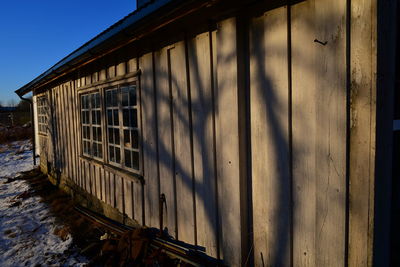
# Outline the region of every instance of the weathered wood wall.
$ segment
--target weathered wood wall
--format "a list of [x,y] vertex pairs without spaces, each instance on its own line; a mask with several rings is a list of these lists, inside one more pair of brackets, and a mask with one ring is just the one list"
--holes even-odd
[[[182,36],[179,42],[105,66],[99,65],[98,71],[58,85],[50,90],[52,133],[48,138],[53,156],[49,157],[59,171],[89,193],[140,223],[152,227],[160,227],[159,208],[159,196],[164,193],[167,202],[163,204],[163,227],[174,238],[204,248],[208,255],[223,259],[230,265],[246,265],[253,256],[256,266],[342,266],[348,263],[352,266],[364,266],[371,263],[371,226],[373,178],[373,111],[372,78],[374,49],[371,36],[374,32],[373,21],[358,30],[375,7],[370,1],[352,1],[351,11],[345,0],[308,0],[289,6],[282,6],[246,17],[248,40],[248,79],[237,79],[241,65],[237,40],[239,19],[233,17],[218,22],[217,29],[190,37]],[[96,82],[131,73],[141,69],[140,86],[141,132],[144,182],[98,162],[81,157],[81,147],[78,92]],[[243,100],[238,88],[247,88],[249,92],[249,156],[240,147],[240,104]],[[242,218],[250,213],[241,206],[242,182],[250,178],[252,183],[248,193],[251,197],[252,218],[248,218],[251,225],[244,224]],[[240,169],[240,161],[247,157],[251,163],[248,178]],[[255,245],[246,248],[245,236],[252,237]],[[350,59],[349,41],[353,42]],[[348,14],[357,18],[350,21]],[[349,99],[351,90],[352,96],[351,108]],[[352,71],[352,83],[348,81]]]

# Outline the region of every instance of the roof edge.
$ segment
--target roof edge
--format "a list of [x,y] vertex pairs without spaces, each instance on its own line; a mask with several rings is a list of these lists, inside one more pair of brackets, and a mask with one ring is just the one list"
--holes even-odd
[[99,46],[116,35],[133,26],[142,20],[148,17],[160,9],[173,2],[179,2],[175,0],[159,0],[150,2],[146,5],[139,8],[131,13],[108,28],[62,59],[46,71],[41,74],[30,82],[14,91],[17,95],[22,96],[30,92],[43,81],[49,78],[56,76],[58,71],[66,66],[69,67],[70,63],[77,60],[86,55],[91,55],[90,50]]

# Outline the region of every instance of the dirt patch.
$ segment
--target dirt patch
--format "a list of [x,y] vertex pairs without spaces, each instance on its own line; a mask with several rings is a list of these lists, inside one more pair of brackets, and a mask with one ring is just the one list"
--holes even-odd
[[118,232],[113,231],[106,227],[104,222],[97,221],[86,214],[86,216],[77,210],[74,202],[69,196],[48,181],[47,176],[43,174],[38,170],[33,170],[22,175],[19,179],[24,179],[30,184],[31,188],[28,193],[25,192],[19,195],[17,199],[37,195],[41,196],[41,201],[49,205],[51,213],[62,226],[55,229],[54,234],[65,240],[72,236],[74,244],[80,249],[80,253],[90,260],[89,266],[179,266],[191,266],[180,261],[169,257],[162,248],[158,249],[150,246],[151,240],[157,235],[158,231],[154,229],[140,228]]

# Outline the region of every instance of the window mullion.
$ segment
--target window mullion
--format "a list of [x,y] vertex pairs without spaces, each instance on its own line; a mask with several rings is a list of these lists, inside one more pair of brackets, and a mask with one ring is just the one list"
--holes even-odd
[[92,118],[92,99],[91,99],[93,95],[92,94],[88,94],[89,107],[89,129],[90,137],[89,135],[90,149],[90,156],[93,157],[93,135]]
[[107,113],[105,105],[105,92],[104,90],[100,90],[100,105],[101,119],[100,126],[101,124],[102,139],[101,137],[102,143],[103,152],[102,155],[102,159],[106,161],[107,162],[109,162],[108,150],[107,139],[108,141],[107,128],[106,113]]
[[119,135],[120,141],[119,139],[120,148],[120,152],[121,166],[124,167],[125,165],[124,144],[123,146],[123,117],[122,98],[122,94],[121,87],[118,87],[117,95],[118,99],[118,105],[119,123]]

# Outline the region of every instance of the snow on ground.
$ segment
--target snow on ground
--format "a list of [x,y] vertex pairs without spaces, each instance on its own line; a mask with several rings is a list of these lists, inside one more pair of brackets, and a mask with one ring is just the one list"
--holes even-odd
[[69,234],[64,240],[54,234],[55,229],[60,227],[50,213],[48,206],[44,203],[40,202],[40,197],[34,196],[25,197],[21,194],[25,192],[29,192],[30,187],[25,181],[9,179],[17,177],[19,172],[27,171],[33,168],[31,145],[28,141],[19,141],[6,145],[0,145],[0,266],[83,266],[88,262],[84,257],[79,255],[76,248],[72,245],[72,238]]

